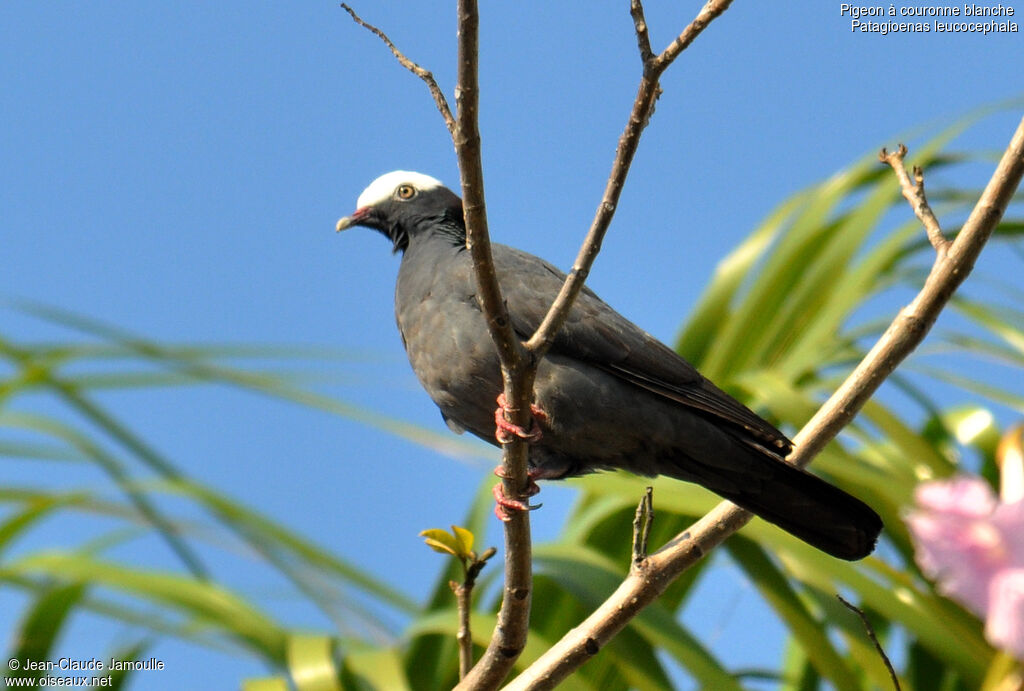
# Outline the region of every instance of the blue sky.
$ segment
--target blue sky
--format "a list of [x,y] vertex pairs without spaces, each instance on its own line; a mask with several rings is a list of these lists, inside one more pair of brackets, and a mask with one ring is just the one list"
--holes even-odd
[[[327,346],[353,351],[320,390],[443,433],[446,427],[408,369],[391,313],[396,262],[386,241],[368,230],[334,234],[335,219],[352,211],[359,192],[379,174],[399,167],[429,173],[456,187],[458,176],[450,139],[422,83],[399,67],[381,43],[330,2],[11,2],[0,3],[0,296],[29,298],[108,321],[154,339],[179,342],[265,342]],[[653,334],[669,342],[719,259],[783,198],[919,125],[947,122],[973,108],[1024,94],[1021,34],[855,34],[837,2],[762,3],[738,0],[663,77],[663,91],[590,284],[605,300]],[[266,511],[415,595],[434,578],[441,560],[421,547],[418,530],[457,522],[491,463],[460,463],[345,419],[219,389],[109,394],[101,400],[188,473]],[[591,218],[636,88],[640,68],[627,4],[623,3],[486,3],[481,18],[481,108],[486,188],[492,236],[568,267]],[[435,75],[450,96],[454,78],[454,9],[435,2],[355,2],[354,7]],[[694,617],[730,663],[771,664],[779,647],[722,644],[746,630],[757,595],[727,569],[715,594]],[[181,688],[189,681],[219,688],[263,671],[252,662],[171,642],[156,648],[170,669],[147,675],[138,688]],[[653,43],[663,47],[696,12],[700,2],[652,2],[646,7]],[[229,583],[262,597],[290,623],[326,625],[277,597],[277,587],[235,566],[222,575]],[[990,116],[956,142],[966,148],[1001,150],[1020,117],[1019,109]],[[3,336],[26,340],[55,337],[55,330],[4,308],[0,320]],[[572,491],[547,487],[537,531],[553,535]],[[77,622],[61,649],[71,656],[101,654],[89,622]],[[75,543],[76,532],[52,526],[23,549]],[[0,630],[9,633],[24,601],[0,592]],[[173,564],[161,546],[142,543],[138,559],[155,567]],[[16,465],[3,476],[13,482],[37,481],[41,466]],[[99,485],[98,475],[54,475],[53,483]],[[1010,270],[1005,258],[980,261],[979,269],[996,273]],[[988,177],[981,169],[965,183],[978,188]]]

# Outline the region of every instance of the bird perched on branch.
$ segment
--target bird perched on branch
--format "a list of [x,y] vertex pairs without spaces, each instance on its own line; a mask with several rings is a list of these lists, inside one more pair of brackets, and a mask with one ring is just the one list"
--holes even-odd
[[[531,480],[565,478],[606,469],[622,469],[645,476],[664,475],[699,484],[828,553],[850,561],[870,554],[883,524],[877,514],[860,500],[783,460],[793,445],[780,431],[715,386],[675,352],[617,313],[584,287],[546,357],[540,363],[535,382],[533,427],[525,430],[508,422],[503,411],[502,380],[498,356],[477,297],[477,287],[459,197],[431,176],[398,170],[375,179],[358,198],[356,212],[338,221],[338,231],[354,226],[372,227],[388,237],[402,257],[396,285],[395,312],[402,340],[416,375],[453,431],[468,431],[493,444],[517,435],[530,440],[529,460]],[[492,248],[496,271],[515,333],[525,341],[535,332],[566,277],[546,260],[497,243]],[[526,506],[497,492],[499,515]]]

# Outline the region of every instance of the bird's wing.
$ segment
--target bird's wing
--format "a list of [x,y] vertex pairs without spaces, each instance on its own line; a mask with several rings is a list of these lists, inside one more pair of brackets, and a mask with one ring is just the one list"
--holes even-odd
[[[792,444],[781,432],[710,382],[682,357],[615,311],[586,286],[579,296],[565,324],[556,337],[551,351],[586,361],[638,386],[683,405],[732,424],[747,441],[763,448],[773,455],[786,456]],[[493,245],[495,265],[515,330],[524,339],[529,338],[539,325],[565,280],[565,274],[542,259],[507,246]]]

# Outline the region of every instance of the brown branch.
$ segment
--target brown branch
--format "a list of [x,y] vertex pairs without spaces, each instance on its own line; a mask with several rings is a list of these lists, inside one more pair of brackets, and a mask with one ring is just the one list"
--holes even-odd
[[339,5],[350,15],[355,22],[378,36],[387,46],[399,62],[403,66],[424,81],[427,85],[438,109],[444,119],[449,132],[454,136],[456,125],[447,101],[431,72],[425,69],[405,56],[395,45],[383,31],[360,18],[345,2]]
[[663,72],[696,38],[711,22],[725,11],[731,4],[732,0],[709,0],[695,18],[665,50],[652,60],[651,67],[659,73]]
[[836,596],[839,601],[858,616],[862,623],[868,636],[885,665],[887,669],[896,691],[901,691],[901,685],[897,674],[890,660],[877,637],[873,627],[862,610],[837,594]]
[[654,518],[653,503],[653,488],[649,485],[642,496],[635,513],[633,527],[632,555],[634,563],[640,563],[647,557],[649,538]]
[[[486,215],[478,122],[479,87],[478,82],[478,12],[475,0],[460,0],[458,4],[458,71],[456,91],[456,114],[453,118],[446,100],[431,73],[408,59],[381,30],[362,20],[345,4],[341,5],[355,21],[381,38],[401,64],[426,82],[452,136],[458,160],[468,248],[471,254],[478,287],[478,297],[502,365],[504,395],[515,424],[528,428],[536,363],[515,336],[499,286],[492,258]],[[497,623],[491,642],[480,661],[459,686],[467,688],[496,688],[506,676],[525,645],[528,628],[532,586],[532,553],[528,512],[513,512],[505,525],[505,586]],[[504,445],[502,480],[506,496],[526,500],[527,446],[523,440],[516,439]]]
[[641,61],[645,67],[654,57],[649,37],[648,28],[645,17],[642,2],[639,0],[631,0],[630,11],[634,21],[634,25]]
[[[897,316],[885,333],[841,386],[796,436],[790,461],[804,467],[849,422],[897,365],[921,342],[956,289],[971,271],[975,261],[1003,214],[1024,173],[1024,124],[1022,120],[988,184],[961,231],[945,253],[939,253],[921,291]],[[750,520],[753,515],[728,502],[722,502],[687,530],[678,535],[660,550],[632,568],[628,576],[614,593],[582,623],[573,629],[506,687],[510,690],[551,688],[588,660],[636,615],[659,596],[677,576]]]
[[[509,372],[515,372],[521,367],[522,353],[501,294],[493,262],[487,222],[478,120],[479,90],[477,67],[478,43],[478,14],[475,0],[460,0],[458,7],[459,26],[458,81],[456,92],[457,120],[454,139],[460,172],[463,210],[467,234],[467,246],[472,256],[478,284],[478,299],[485,314],[492,338],[497,346],[503,368]],[[516,397],[506,396],[513,406],[522,407]]]
[[472,585],[461,584],[453,580],[448,583],[456,598],[456,602],[459,619],[459,625],[456,635],[459,654],[459,679],[464,678],[470,671],[473,665],[473,658],[472,654],[473,646],[471,628],[471,607]]
[[457,609],[459,616],[459,627],[456,635],[459,651],[459,659],[460,679],[464,678],[470,671],[473,665],[472,653],[473,647],[471,628],[472,594],[477,578],[489,559],[494,556],[497,551],[492,546],[477,558],[471,551],[468,558],[461,559],[462,566],[464,571],[464,580],[461,584],[455,581],[450,581],[449,585],[456,597]]
[[[653,57],[641,0],[630,2],[644,72],[630,117],[620,140],[605,191],[581,250],[562,289],[537,332],[527,344],[526,354],[514,337],[495,276],[487,232],[477,122],[477,13],[475,0],[459,0],[459,46],[458,123],[452,117],[445,98],[430,73],[406,58],[380,30],[360,20],[347,5],[341,5],[358,23],[372,31],[386,43],[400,63],[426,82],[457,146],[468,235],[489,327],[501,355],[506,399],[510,401],[516,423],[526,426],[536,362],[546,353],[586,279],[611,220],[640,137],[660,92],[658,77],[713,19],[730,6],[731,0],[710,0],[690,25],[661,53]],[[1024,120],[996,172],[957,239],[949,243],[922,218],[939,256],[920,294],[901,313],[857,369],[797,436],[791,461],[804,466],[846,425],[896,365],[920,342],[957,286],[963,281],[999,219],[1024,170]],[[635,615],[662,593],[675,577],[751,519],[751,514],[725,501],[652,556],[635,562],[627,578],[607,601],[514,681],[508,688],[550,688],[590,658]],[[458,688],[495,688],[511,668],[524,645],[528,621],[531,582],[528,514],[519,511],[506,526],[506,584],[499,622],[486,654]],[[519,497],[525,483],[526,449],[520,440],[505,446],[506,493]],[[917,169],[918,185],[909,187],[923,199],[923,178]],[[922,206],[909,196],[916,213]]]
[[848,423],[894,369],[923,339],[954,292],[970,273],[982,248],[1003,214],[1024,172],[1024,120],[1022,120],[993,175],[964,225],[945,253],[937,253],[937,258],[921,290],[910,304],[903,308],[886,331],[848,378],[794,439],[795,449],[789,460],[803,467]]
[[[473,254],[482,306],[502,362],[505,396],[517,418],[512,421],[524,427],[528,425],[536,367],[555,339],[584,283],[608,229],[642,133],[649,120],[660,91],[659,76],[714,18],[726,10],[733,0],[711,0],[677,39],[660,55],[652,56],[641,0],[632,0],[631,11],[644,69],[632,110],[620,140],[605,191],[572,270],[536,333],[525,343],[525,351],[513,335],[494,273],[483,205],[483,188],[476,114],[477,102],[477,17],[475,0],[459,0],[459,84],[457,88],[458,123],[456,141],[461,176],[468,245]],[[506,526],[506,581],[496,629],[485,654],[457,689],[495,688],[505,678],[525,645],[532,588],[528,513],[516,511]],[[524,441],[518,440],[504,446],[503,469],[506,494],[522,498],[526,487],[527,451]]]
[[944,254],[950,246],[950,241],[946,239],[925,195],[923,171],[919,166],[914,166],[912,171],[915,181],[911,181],[903,162],[908,149],[900,142],[897,151],[889,153],[884,147],[879,151],[879,160],[889,165],[894,171],[900,184],[902,194],[910,204],[916,216],[924,226],[929,240],[935,250],[940,254]]
[[572,306],[588,275],[611,222],[642,133],[652,115],[656,101],[660,93],[659,77],[712,20],[728,8],[733,0],[709,0],[696,17],[662,53],[655,56],[651,54],[647,25],[640,0],[631,0],[631,10],[639,49],[644,65],[643,73],[628,121],[619,141],[611,170],[602,199],[598,206],[592,223],[565,283],[535,334],[529,340],[526,345],[536,361],[544,356],[567,318]]
[[[457,120],[454,139],[460,172],[463,207],[467,236],[467,246],[471,253],[477,282],[479,300],[502,365],[504,395],[513,418],[511,422],[526,428],[530,423],[533,382],[536,369],[515,334],[499,286],[492,256],[487,223],[478,122],[479,89],[478,76],[478,12],[476,0],[458,0],[458,54],[456,98]],[[532,554],[529,514],[525,511],[514,511],[504,525],[506,553],[503,596],[496,626],[486,652],[457,688],[498,688],[525,646],[532,598]],[[524,440],[516,438],[503,446],[502,482],[507,496],[526,500],[528,448]]]

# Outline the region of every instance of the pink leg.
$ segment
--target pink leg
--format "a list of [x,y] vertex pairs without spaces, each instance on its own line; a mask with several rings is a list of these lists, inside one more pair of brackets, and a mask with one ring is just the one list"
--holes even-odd
[[514,438],[519,437],[531,443],[537,443],[543,436],[538,421],[543,422],[548,418],[542,409],[531,403],[531,412],[534,418],[531,423],[530,431],[508,421],[507,414],[510,410],[503,392],[497,396],[498,407],[495,412],[496,437],[499,442],[503,444],[511,442]]
[[500,482],[493,487],[492,492],[496,502],[494,512],[497,518],[505,523],[512,519],[510,511],[516,510],[523,511],[530,510],[531,506],[523,502],[509,498],[505,495],[503,484]]
[[[505,494],[503,482],[499,482],[492,488],[492,493],[496,501],[495,510],[495,515],[504,522],[510,521],[511,516],[510,511],[516,510],[523,511],[532,510],[540,507],[542,505],[533,505],[510,498]],[[531,468],[528,472],[527,479],[527,485],[524,493],[528,496],[533,496],[540,492],[540,487],[536,484],[535,478],[544,476],[539,470]],[[494,469],[494,474],[502,478],[506,477],[503,466],[499,465]]]

